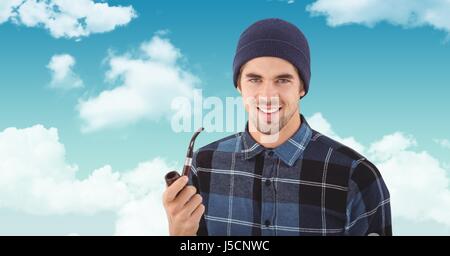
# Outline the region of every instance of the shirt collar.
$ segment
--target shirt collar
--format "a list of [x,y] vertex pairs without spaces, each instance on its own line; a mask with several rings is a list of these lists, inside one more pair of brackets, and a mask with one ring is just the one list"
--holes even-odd
[[302,156],[311,138],[312,134],[312,130],[302,115],[300,115],[301,121],[301,125],[294,135],[282,144],[276,148],[272,149],[267,149],[255,141],[250,134],[248,130],[248,122],[242,137],[241,153],[243,153],[243,158],[247,160],[254,157],[260,153],[265,150],[271,150],[287,165],[292,167],[300,156]]

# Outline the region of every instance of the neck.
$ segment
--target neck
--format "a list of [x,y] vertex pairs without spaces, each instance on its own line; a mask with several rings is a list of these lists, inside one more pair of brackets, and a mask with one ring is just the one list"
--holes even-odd
[[260,132],[254,126],[251,121],[249,124],[249,130],[251,135],[255,141],[266,148],[271,148],[269,149],[275,148],[282,144],[295,134],[301,125],[301,119],[298,112],[293,115],[293,116],[288,122],[278,133],[268,135]]

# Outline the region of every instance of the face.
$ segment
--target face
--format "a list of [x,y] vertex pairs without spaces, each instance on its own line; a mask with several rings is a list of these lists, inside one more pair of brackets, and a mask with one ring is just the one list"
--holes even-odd
[[261,133],[268,135],[278,133],[289,121],[295,115],[299,115],[299,110],[298,105],[300,97],[305,95],[302,82],[296,69],[292,64],[285,60],[274,57],[260,57],[251,60],[242,67],[238,83],[238,89],[242,95],[245,104],[245,108],[249,115],[249,120],[253,126]]

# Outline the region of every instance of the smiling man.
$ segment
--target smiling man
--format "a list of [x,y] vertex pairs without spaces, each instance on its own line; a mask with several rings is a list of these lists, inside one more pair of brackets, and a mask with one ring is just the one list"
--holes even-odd
[[377,168],[360,154],[312,129],[300,112],[299,101],[308,93],[310,78],[310,53],[308,43],[303,33],[295,25],[279,19],[264,19],[253,24],[243,32],[239,40],[233,64],[234,84],[243,97],[249,118],[245,131],[222,139],[199,149],[194,155],[190,180],[192,185],[186,186],[188,178],[180,179],[166,189],[163,199],[169,222],[170,235],[387,235],[392,235],[389,192]]

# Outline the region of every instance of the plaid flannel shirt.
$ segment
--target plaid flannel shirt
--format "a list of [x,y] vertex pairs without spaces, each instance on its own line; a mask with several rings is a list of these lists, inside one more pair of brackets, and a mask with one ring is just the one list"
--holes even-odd
[[302,124],[294,135],[281,145],[273,149],[266,149],[252,138],[247,128],[242,132],[219,140],[201,148],[194,155],[190,181],[202,195],[206,209],[201,221],[197,235],[251,235],[255,236],[288,235],[392,235],[391,224],[390,199],[388,190],[377,168],[365,158],[353,150],[311,129],[302,115]]

